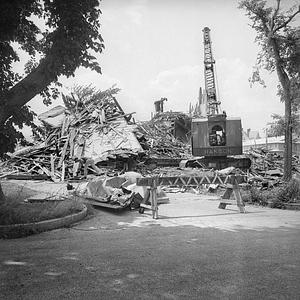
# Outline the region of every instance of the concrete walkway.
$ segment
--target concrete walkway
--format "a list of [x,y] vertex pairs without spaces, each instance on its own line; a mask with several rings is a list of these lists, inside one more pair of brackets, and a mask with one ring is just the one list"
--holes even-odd
[[[220,198],[216,196],[202,195],[198,195],[190,193],[167,193],[171,203],[159,205],[159,219],[156,220],[152,219],[152,214],[150,210],[145,210],[144,214],[139,214],[136,212],[130,212],[114,216],[108,211],[101,211],[101,226],[116,228],[157,226],[167,227],[190,226],[202,228],[213,228],[228,231],[236,231],[241,229],[260,230],[283,228],[299,228],[300,224],[300,211],[275,209],[258,206],[246,205],[246,214],[240,213],[237,205],[230,205],[225,209],[218,209]],[[85,226],[94,226],[94,220],[85,222]]]

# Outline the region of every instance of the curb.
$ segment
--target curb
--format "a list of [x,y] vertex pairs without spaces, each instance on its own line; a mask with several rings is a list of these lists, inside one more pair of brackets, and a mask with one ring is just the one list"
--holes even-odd
[[60,228],[68,226],[81,220],[87,215],[87,208],[84,204],[83,210],[78,213],[70,215],[60,218],[47,220],[39,222],[22,224],[4,225],[0,225],[0,238],[15,238],[24,237],[33,234]]

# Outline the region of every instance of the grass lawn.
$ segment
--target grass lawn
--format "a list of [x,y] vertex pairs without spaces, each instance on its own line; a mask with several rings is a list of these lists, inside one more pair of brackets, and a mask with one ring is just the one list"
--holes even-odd
[[0,206],[0,225],[21,224],[36,222],[52,219],[63,217],[74,213],[79,212],[83,209],[83,204],[78,200],[73,199],[69,199],[61,201],[47,201],[39,203],[25,203],[23,200],[38,193],[35,191],[23,186],[12,184],[5,183],[1,186],[3,187],[3,191],[6,197],[6,203]]

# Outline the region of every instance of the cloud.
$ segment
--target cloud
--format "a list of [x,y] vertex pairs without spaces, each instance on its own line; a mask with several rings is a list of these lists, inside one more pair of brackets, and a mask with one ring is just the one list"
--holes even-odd
[[184,65],[176,68],[163,71],[158,74],[154,79],[149,82],[149,92],[154,95],[158,98],[163,97],[167,97],[168,101],[166,105],[166,109],[170,109],[174,111],[180,111],[187,112],[189,107],[189,103],[196,103],[198,98],[198,94],[201,83],[203,77],[203,73],[202,68],[198,65]]
[[191,77],[195,78],[195,77],[199,76],[200,68],[197,64],[196,66],[181,66],[170,70],[166,70],[159,73],[154,79],[150,81],[150,86],[154,88],[158,87],[159,88],[164,89],[167,91],[171,91],[179,82],[180,81],[188,78]]
[[192,66],[186,65],[160,72],[153,78],[148,81],[145,86],[142,87],[137,85],[133,91],[127,88],[121,91],[117,98],[126,112],[137,112],[136,118],[140,120],[149,120],[151,116],[151,112],[154,112],[154,101],[166,96],[168,100],[165,104],[165,110],[180,111],[187,112],[189,107],[190,102],[195,103],[197,100],[199,88],[199,79],[202,75],[202,70],[198,65]]
[[142,21],[143,14],[139,11],[139,8],[135,8],[131,7],[133,8],[128,8],[126,11],[126,13],[129,17],[132,23],[136,24],[137,25],[141,25]]
[[217,70],[219,94],[219,98],[222,104],[222,108],[225,109],[229,116],[237,116],[242,118],[242,123],[244,128],[250,128],[259,130],[265,127],[267,118],[269,120],[272,113],[277,113],[282,114],[283,110],[283,107],[276,93],[277,91],[277,78],[275,74],[264,73],[264,77],[267,87],[265,88],[256,83],[251,89],[248,79],[252,72],[252,66],[246,64],[245,62],[238,58],[231,59],[227,58],[220,58],[217,63]]
[[84,86],[92,84],[94,86],[99,89],[103,90],[107,89],[116,84],[120,88],[121,84],[120,80],[114,77],[109,75],[108,73],[102,74],[83,68],[79,68],[76,72],[75,76],[71,78],[65,78],[61,81],[66,88],[70,88],[75,85],[79,85]]
[[141,25],[144,14],[147,4],[147,0],[135,0],[135,1],[125,9],[125,13],[129,18],[131,22],[137,25]]
[[[266,126],[266,121],[271,119],[270,117],[272,113],[283,114],[283,106],[276,94],[277,79],[275,75],[265,74],[267,89],[255,84],[251,89],[248,79],[252,71],[252,66],[247,65],[244,61],[238,58],[220,58],[217,63],[217,69],[218,95],[221,102],[221,109],[226,110],[228,116],[241,117],[243,127],[259,130]],[[120,96],[127,111],[137,111],[136,119],[149,119],[151,114],[154,110],[154,101],[166,96],[168,100],[165,104],[165,110],[188,112],[189,103],[195,104],[198,99],[199,88],[205,86],[203,72],[203,67],[198,65],[184,65],[176,68],[165,70],[159,73],[153,78],[148,83],[143,89],[139,88],[131,92],[127,90]]]

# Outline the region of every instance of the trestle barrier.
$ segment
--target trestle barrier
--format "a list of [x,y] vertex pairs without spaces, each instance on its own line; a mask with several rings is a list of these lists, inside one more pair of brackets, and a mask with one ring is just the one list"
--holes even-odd
[[164,176],[160,177],[159,176],[153,177],[137,178],[137,186],[146,186],[150,188],[150,195],[151,205],[147,205],[144,201],[141,204],[141,211],[145,208],[152,210],[152,215],[153,219],[158,219],[157,187],[159,186],[186,187],[198,187],[202,185],[209,184],[220,184],[226,186],[225,192],[221,198],[218,208],[225,209],[227,205],[232,204],[229,200],[231,195],[233,194],[236,204],[239,209],[240,213],[245,213],[245,205],[242,199],[240,191],[239,184],[247,182],[247,176],[243,175],[221,175],[215,172],[208,171],[210,172],[204,172],[199,176],[182,176],[168,177]]

